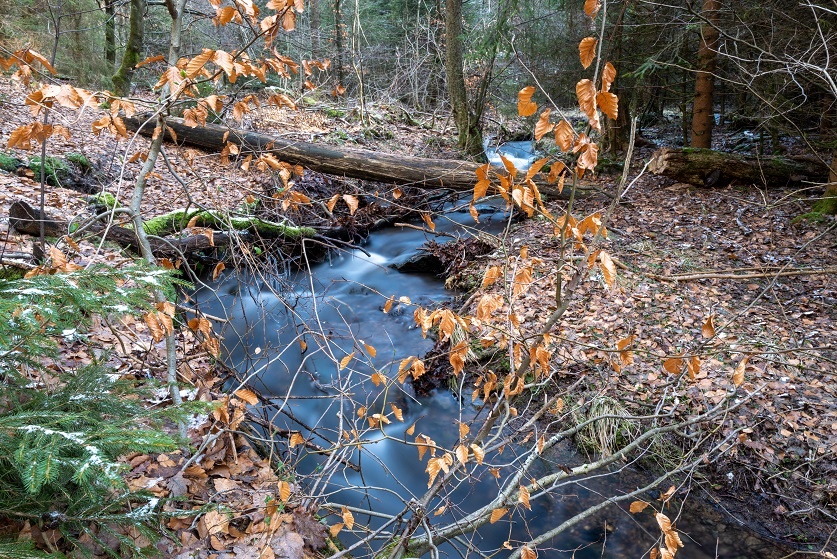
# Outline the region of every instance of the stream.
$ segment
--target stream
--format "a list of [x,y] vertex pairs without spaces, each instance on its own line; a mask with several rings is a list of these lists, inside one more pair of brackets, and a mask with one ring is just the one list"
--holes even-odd
[[[467,397],[460,401],[451,391],[439,390],[426,397],[415,397],[408,384],[392,383],[388,390],[372,381],[374,370],[394,379],[401,360],[409,356],[423,356],[434,343],[422,337],[413,320],[413,306],[396,302],[399,297],[408,296],[413,304],[431,307],[450,301],[454,294],[431,275],[399,273],[389,265],[409,259],[430,236],[411,228],[390,228],[373,233],[360,250],[332,253],[327,261],[309,266],[311,271],[289,271],[280,278],[255,277],[246,271],[231,272],[194,296],[203,311],[230,318],[224,329],[225,360],[282,411],[269,418],[280,429],[300,431],[315,444],[330,448],[362,405],[371,413],[389,413],[393,423],[385,426],[386,438],[379,429],[366,432],[363,452],[355,450],[350,459],[362,472],[340,467],[321,490],[325,501],[386,515],[398,514],[409,499],[421,497],[427,486],[426,460],[419,463],[416,449],[403,444],[406,429],[417,422],[415,434],[428,433],[439,445],[450,448],[458,441],[457,421],[465,422],[477,412]],[[648,482],[646,474],[625,468],[620,473],[594,478],[567,489],[563,498],[533,500],[524,522],[502,521],[482,528],[468,540],[472,546],[503,558],[507,553],[502,547],[504,540],[525,541],[589,506],[593,497],[629,491]],[[632,515],[613,505],[537,550],[540,558],[642,557],[660,534],[651,514]],[[677,558],[748,557],[780,557],[784,552],[728,521],[707,506],[693,508],[689,500],[677,525],[686,546],[677,553]],[[429,517],[432,523],[449,521],[490,501],[499,486],[488,474],[479,481],[459,483],[444,514]],[[437,231],[454,234],[474,224],[465,206],[435,219]],[[506,226],[509,217],[503,207],[480,204],[480,229],[497,234]],[[295,448],[298,471],[305,476],[323,467],[324,455]],[[438,549],[444,557],[481,557],[459,543],[456,550],[449,543]],[[575,451],[568,445],[557,449],[550,460],[565,464],[579,461]],[[382,517],[354,513],[355,524],[375,528],[383,523]],[[403,411],[403,423],[391,416],[392,403]],[[376,549],[359,548],[352,556],[370,556]],[[382,310],[390,295],[397,300],[388,314]],[[347,547],[354,542],[345,529],[340,538]],[[343,368],[337,364],[353,353],[353,358]],[[329,526],[339,521],[333,514],[327,518]]]

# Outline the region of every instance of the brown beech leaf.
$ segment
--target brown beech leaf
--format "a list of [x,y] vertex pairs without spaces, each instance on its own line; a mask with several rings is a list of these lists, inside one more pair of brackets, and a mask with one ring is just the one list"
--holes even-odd
[[700,369],[700,358],[697,356],[692,356],[689,360],[687,366],[688,373],[690,380],[696,380],[696,376]]
[[592,143],[587,144],[581,154],[577,163],[577,167],[581,171],[578,176],[582,175],[584,170],[594,171],[597,164],[598,144]]
[[135,65],[135,69],[151,63],[163,61],[165,60],[165,55],[155,55],[147,58],[139,62]]
[[664,492],[660,494],[659,500],[665,503],[669,501],[673,497],[676,492],[676,488],[673,484],[669,489]]
[[531,511],[530,498],[530,494],[528,490],[524,485],[520,485],[519,490],[518,503],[524,506]]
[[203,49],[202,53],[191,59],[186,66],[185,73],[187,78],[196,78],[206,64],[208,62],[214,57],[215,51],[210,49]]
[[546,164],[550,160],[547,158],[542,158],[532,163],[529,169],[526,174],[526,180],[532,179]]
[[467,464],[469,456],[469,452],[468,448],[464,445],[460,445],[455,449],[455,453],[458,459],[461,464]]
[[535,140],[539,141],[544,135],[553,130],[554,126],[549,120],[551,109],[545,109],[541,114],[537,123],[536,123],[534,135],[535,135]]
[[350,531],[353,527],[354,523],[354,518],[351,512],[347,507],[343,506],[342,509],[342,518],[345,525]]
[[572,148],[575,137],[575,132],[570,123],[566,120],[562,120],[554,129],[554,135],[556,143],[563,152],[568,152]]
[[581,79],[576,85],[577,98],[581,109],[588,117],[592,118],[596,113],[596,92],[595,87],[592,81],[588,79]]
[[592,19],[596,17],[597,14],[601,7],[601,3],[600,0],[585,0],[584,7],[584,11],[586,15]]
[[358,201],[356,197],[345,193],[342,197],[345,202],[349,208],[350,212],[350,215],[354,215],[354,214],[358,207]]
[[291,486],[287,481],[281,480],[278,482],[279,496],[281,501],[286,502],[290,499],[291,493]]
[[340,532],[344,526],[344,523],[337,523],[332,526],[329,530],[329,532],[332,538],[336,537]]
[[469,206],[469,212],[473,220],[478,224],[480,223],[479,218],[479,214],[476,208],[472,202]]
[[485,452],[483,448],[476,444],[471,444],[470,447],[474,455],[475,460],[478,464],[482,464],[485,456]]
[[668,372],[672,374],[678,374],[682,367],[683,363],[683,359],[678,357],[666,359],[663,363],[663,368]]
[[665,533],[671,531],[671,520],[665,514],[661,513],[656,513],[655,517],[662,532]]
[[615,68],[609,60],[605,65],[602,71],[602,75],[601,79],[602,83],[602,87],[601,88],[603,92],[609,92],[612,84],[615,80],[616,76],[616,72]]
[[673,555],[675,555],[679,547],[685,547],[678,533],[674,530],[669,530],[671,531],[665,532],[665,544],[668,551]]
[[218,262],[214,268],[212,273],[212,277],[213,281],[217,280],[220,274],[225,268],[225,264],[222,262]]
[[504,166],[510,177],[514,177],[517,175],[518,171],[511,160],[507,159],[506,157],[501,154],[499,156]]
[[333,212],[336,203],[340,197],[340,195],[338,194],[334,194],[329,200],[326,205],[329,212]]
[[242,400],[251,405],[255,405],[259,403],[259,400],[256,394],[252,391],[248,389],[243,388],[234,392],[235,396]]
[[534,86],[527,86],[520,90],[518,94],[518,110],[519,116],[527,117],[533,115],[537,110],[537,104],[532,101],[532,97],[536,90]]
[[503,517],[508,512],[508,508],[497,508],[492,511],[489,522],[490,521],[491,524],[495,523]]
[[629,509],[631,513],[635,514],[641,512],[650,505],[648,502],[638,500],[632,502]]
[[521,549],[521,559],[537,559],[537,552],[531,548],[527,546],[523,546]]
[[579,44],[579,48],[580,62],[585,69],[591,65],[596,53],[597,39],[594,37],[585,37]]
[[705,322],[702,327],[702,334],[704,338],[711,338],[715,336],[714,315],[710,315]]
[[596,95],[596,101],[604,114],[608,116],[612,120],[616,120],[618,115],[618,98],[614,93],[602,91]]
[[345,368],[351,361],[353,358],[355,354],[355,352],[351,352],[351,353],[342,358],[339,364],[339,369],[341,370]]
[[606,252],[602,251],[599,256],[600,261],[600,265],[605,281],[609,287],[612,287],[616,278],[616,267],[611,257]]
[[750,356],[745,356],[736,368],[732,378],[733,384],[737,387],[743,383],[745,374],[746,367],[750,359]]

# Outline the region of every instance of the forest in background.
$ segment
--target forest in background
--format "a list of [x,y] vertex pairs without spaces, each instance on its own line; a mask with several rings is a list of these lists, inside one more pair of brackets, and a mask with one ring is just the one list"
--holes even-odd
[[[829,3],[681,2],[389,2],[132,0],[128,2],[1,2],[0,57],[5,76],[2,170],[5,230],[2,340],[3,402],[0,510],[0,557],[143,554],[156,544],[158,553],[196,557],[344,555],[350,551],[391,558],[437,553],[444,542],[472,550],[462,538],[484,525],[509,524],[510,536],[496,552],[527,559],[555,552],[551,540],[615,503],[646,520],[646,551],[656,558],[690,553],[679,523],[688,496],[698,487],[771,541],[829,558],[837,492],[833,482],[837,410],[834,393],[834,269],[826,255],[833,250],[837,193],[837,90],[831,58],[837,7]],[[262,394],[251,370],[230,371],[223,355],[245,337],[228,327],[235,315],[213,316],[192,305],[188,290],[242,269],[279,282],[290,265],[359,246],[378,227],[407,222],[432,237],[444,213],[438,186],[453,185],[474,195],[464,208],[479,223],[482,197],[495,195],[528,219],[502,234],[427,246],[438,274],[469,295],[454,305],[426,308],[405,293],[378,293],[383,314],[413,313],[416,327],[437,341],[434,352],[376,365],[377,341],[357,339],[336,354],[325,328],[310,325],[294,344],[328,356],[340,380],[329,397],[350,407],[341,430],[270,427],[283,407]],[[407,382],[417,391],[449,390],[482,406],[459,425],[457,442],[412,425],[402,441],[429,479],[428,491],[373,529],[374,511],[329,501],[326,479],[353,469],[371,439],[410,416],[402,401],[385,396]],[[619,475],[625,462],[651,473],[644,483],[585,505],[559,526],[522,536],[513,526],[530,526],[532,509],[584,475]],[[534,139],[541,157],[529,171],[485,166],[485,144]],[[457,486],[489,475],[498,479],[498,496],[485,506],[453,508]],[[538,460],[570,439],[584,453],[541,473]],[[328,456],[314,474],[293,471],[304,453]],[[373,387],[370,395],[342,403],[347,392]],[[119,382],[100,395],[97,388],[118,370]],[[467,178],[436,180],[455,166]],[[521,450],[511,463],[503,454],[508,444]],[[289,151],[331,146],[325,155]],[[422,180],[403,169],[422,165]],[[305,242],[324,246],[315,257]],[[607,520],[596,546],[608,539]]]

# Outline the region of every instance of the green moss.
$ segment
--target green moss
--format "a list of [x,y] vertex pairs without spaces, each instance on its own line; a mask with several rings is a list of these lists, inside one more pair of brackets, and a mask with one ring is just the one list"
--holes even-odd
[[88,158],[84,155],[80,153],[74,152],[70,152],[65,155],[65,159],[80,169],[81,171],[86,172],[90,170],[92,166]]
[[235,218],[226,216],[220,213],[211,211],[196,211],[177,210],[145,221],[143,227],[148,235],[164,236],[180,230],[193,220],[195,226],[243,231],[249,229],[256,229],[261,235],[275,237],[282,236],[293,239],[316,236],[316,230],[306,227],[298,227],[266,221],[255,217]]
[[826,197],[815,203],[812,209],[812,213],[819,215],[819,221],[823,220],[825,215],[833,215],[837,214],[837,197]]
[[[44,161],[43,166],[46,183],[55,186],[59,186],[70,177],[71,170],[66,161],[57,157],[47,156]],[[34,172],[35,180],[39,180],[41,175],[42,162],[40,157],[34,157],[29,161],[28,168]]]
[[20,160],[0,151],[0,170],[6,171],[11,173],[16,171],[16,170],[22,163]]
[[26,270],[10,266],[0,266],[0,280],[8,281],[12,281],[20,279],[24,277]]
[[330,118],[341,118],[346,115],[345,111],[330,107],[325,109],[325,115]]
[[197,211],[187,212],[186,210],[180,209],[150,219],[143,222],[143,228],[147,234],[162,237],[183,229],[196,214],[201,213]]
[[114,195],[106,191],[87,197],[87,202],[91,205],[103,206],[109,209],[117,208],[121,206]]

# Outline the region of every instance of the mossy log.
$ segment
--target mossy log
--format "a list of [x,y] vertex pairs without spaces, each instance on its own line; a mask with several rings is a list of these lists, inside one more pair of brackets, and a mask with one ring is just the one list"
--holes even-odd
[[798,185],[806,183],[822,183],[827,181],[829,169],[823,162],[813,158],[793,157],[759,157],[725,153],[708,149],[685,148],[681,149],[664,148],[653,153],[648,169],[654,173],[670,177],[682,182],[703,186],[725,186],[732,183],[765,186],[777,186]]
[[[322,173],[352,178],[396,184],[409,185],[432,189],[443,188],[461,191],[472,191],[477,181],[476,171],[479,165],[468,161],[424,158],[284,139],[275,136],[245,131],[208,123],[201,127],[188,127],[180,118],[170,117],[165,121],[177,137],[175,142],[220,152],[228,141],[240,146],[242,152],[271,153],[283,161]],[[127,128],[149,137],[153,134],[155,122],[134,117],[124,119]],[[557,189],[545,183],[536,181],[541,193],[548,196],[558,196]],[[168,139],[173,140],[167,130]]]
[[[189,256],[195,252],[227,246],[230,242],[230,236],[224,233],[215,232],[211,238],[204,234],[196,234],[181,238],[149,238],[153,254],[158,257],[177,258],[182,255]],[[41,212],[24,201],[15,201],[10,208],[10,225],[20,233],[36,236],[40,234]],[[95,235],[103,236],[108,240],[139,253],[140,247],[136,234],[132,229],[113,225],[107,226],[103,223],[95,223],[87,231]],[[58,237],[68,234],[69,223],[47,215],[44,219],[46,237]]]
[[163,215],[152,218],[143,222],[143,228],[148,235],[165,236],[181,230],[188,224],[198,227],[208,227],[216,229],[241,231],[252,230],[261,238],[275,238],[282,237],[294,239],[314,237],[317,232],[313,229],[266,221],[254,216],[233,217],[218,211],[178,209]]

